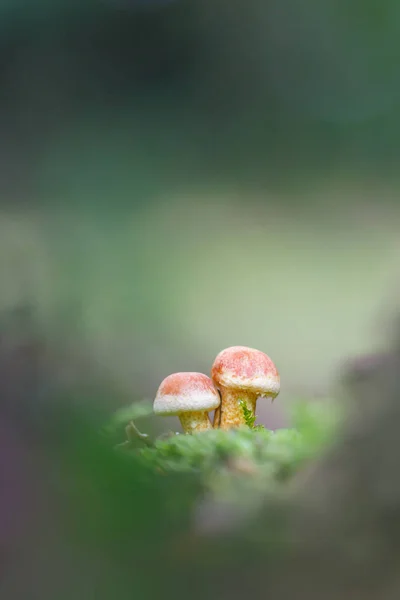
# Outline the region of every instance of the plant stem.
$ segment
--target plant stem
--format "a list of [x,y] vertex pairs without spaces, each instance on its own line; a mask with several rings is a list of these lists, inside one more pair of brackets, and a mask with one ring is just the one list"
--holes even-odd
[[146,434],[140,432],[137,428],[132,419],[125,429],[127,440],[122,443],[117,445],[117,447],[122,448],[128,448],[132,447],[133,443],[136,438],[139,438],[142,442],[148,446],[154,446],[153,442],[150,437]]

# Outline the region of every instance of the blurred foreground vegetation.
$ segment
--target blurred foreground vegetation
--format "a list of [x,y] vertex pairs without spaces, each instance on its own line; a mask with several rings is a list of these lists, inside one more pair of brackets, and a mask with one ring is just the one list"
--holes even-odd
[[[349,418],[333,429],[333,421],[308,409],[291,421],[291,406],[299,396],[327,405],[348,357],[389,347],[393,313],[398,311],[400,104],[400,8],[396,0],[358,2],[273,0],[269,1],[183,0],[170,1],[120,0],[10,2],[0,5],[0,446],[0,597],[9,600],[105,600],[130,597],[142,599],[275,598],[399,600],[399,490],[396,476],[399,438],[398,361],[378,363],[383,375],[361,381]],[[208,374],[215,354],[234,343],[257,347],[271,355],[282,376],[282,392],[273,407],[259,402],[259,420],[267,429],[226,436],[218,432],[194,439],[179,435],[157,439],[154,447],[115,452],[114,445],[122,441],[123,429],[98,433],[112,411],[146,397],[151,401],[160,381],[173,371],[198,370]],[[137,424],[153,438],[176,426],[177,420],[156,421],[145,415]]]

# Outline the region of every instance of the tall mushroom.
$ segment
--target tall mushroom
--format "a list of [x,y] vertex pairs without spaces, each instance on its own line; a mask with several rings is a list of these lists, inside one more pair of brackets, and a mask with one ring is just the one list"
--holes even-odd
[[214,427],[219,427],[227,429],[245,424],[243,408],[240,401],[255,415],[256,404],[258,397],[269,397],[273,399],[280,393],[280,377],[274,362],[265,354],[258,350],[242,346],[233,346],[222,351],[217,355],[212,368],[211,376],[216,386],[221,391],[221,405],[215,416]]
[[190,372],[183,372],[169,375],[162,382],[157,392],[153,407],[154,412],[159,415],[168,416],[177,415],[186,434],[213,429],[207,412],[217,408],[220,404],[220,396],[211,379],[202,373]]

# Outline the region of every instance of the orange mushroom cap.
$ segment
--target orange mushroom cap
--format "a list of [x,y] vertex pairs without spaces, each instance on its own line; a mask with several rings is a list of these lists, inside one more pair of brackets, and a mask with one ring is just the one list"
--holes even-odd
[[256,393],[260,396],[276,397],[279,393],[280,389],[280,378],[278,370],[272,360],[264,353],[258,350],[252,348],[241,346],[234,346],[221,351],[217,356],[212,367],[211,376],[216,386],[220,388],[241,389]]
[[212,411],[220,405],[220,398],[219,394],[210,378],[204,374],[195,372],[183,372],[170,375],[163,380],[157,392],[153,407],[155,413],[161,415],[177,415],[184,412],[207,411]]

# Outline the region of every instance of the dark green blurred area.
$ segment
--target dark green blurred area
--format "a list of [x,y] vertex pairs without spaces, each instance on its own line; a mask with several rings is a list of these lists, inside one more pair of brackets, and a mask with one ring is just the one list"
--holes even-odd
[[[311,1],[259,2],[196,1],[152,2],[129,0],[101,0],[89,2],[68,2],[4,3],[3,10],[4,103],[19,123],[14,125],[26,143],[21,151],[39,164],[35,172],[44,188],[40,196],[52,203],[140,206],[177,190],[238,186],[243,194],[283,188],[296,192],[311,181],[339,171],[341,176],[376,177],[396,177],[399,151],[399,9],[396,1],[372,2]],[[12,137],[13,125],[4,112],[4,119]]]
[[[5,584],[4,598],[17,600],[30,587],[35,598],[55,598],[59,580],[64,582],[56,598],[110,598],[126,595],[155,598],[179,583],[178,563],[184,555],[192,581],[201,576],[200,561],[212,561],[190,542],[191,507],[200,490],[188,475],[152,478],[140,462],[118,460],[97,433],[114,409],[144,398],[152,400],[162,379],[173,371],[209,371],[215,355],[224,347],[243,343],[269,353],[281,371],[282,391],[274,406],[258,402],[259,421],[271,428],[287,426],[287,410],[297,397],[330,399],[343,359],[385,346],[384,326],[397,307],[400,128],[400,5],[396,2],[261,0],[186,0],[148,5],[128,0],[94,0],[86,2],[3,2],[0,8],[0,259],[1,411],[20,435],[18,443],[34,450],[26,465],[46,490],[26,539],[16,542],[18,560]],[[144,429],[155,433],[180,427],[176,419],[143,423]],[[271,510],[271,538],[281,538],[275,508]],[[235,548],[229,568],[239,568],[242,558]],[[18,565],[30,573],[25,582],[17,575]],[[225,562],[216,541],[214,558]]]
[[282,403],[288,395],[323,393],[342,357],[368,349],[378,341],[371,322],[390,306],[395,292],[398,210],[398,10],[397,3],[279,2],[172,2],[146,9],[133,1],[101,3],[3,4],[1,128],[2,255],[0,307],[7,311],[20,302],[32,305],[44,335],[87,353],[120,394],[151,397],[162,378],[174,370],[209,370],[214,355],[225,346],[241,343],[268,351],[283,372]]

